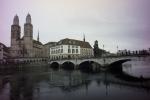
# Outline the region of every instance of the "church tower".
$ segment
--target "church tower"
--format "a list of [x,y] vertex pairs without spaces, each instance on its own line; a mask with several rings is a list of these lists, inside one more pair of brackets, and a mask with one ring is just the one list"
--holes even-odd
[[31,17],[29,13],[28,14],[26,17],[26,21],[24,25],[24,39],[23,37],[24,41],[24,45],[26,52],[24,56],[27,57],[32,57],[33,56],[32,51],[33,53],[33,27],[31,23]]
[[15,15],[13,20],[13,24],[11,26],[11,46],[10,53],[12,57],[19,57],[20,56],[19,53],[20,48],[19,47],[20,39],[21,29],[19,25],[19,19],[17,15]]
[[11,46],[15,45],[15,42],[20,39],[21,27],[20,29],[19,23],[19,19],[17,15],[15,15],[13,20],[13,24],[11,26]]
[[24,25],[24,37],[29,37],[31,40],[33,37],[33,27],[31,23],[31,17],[29,13],[28,14],[26,17],[26,23]]

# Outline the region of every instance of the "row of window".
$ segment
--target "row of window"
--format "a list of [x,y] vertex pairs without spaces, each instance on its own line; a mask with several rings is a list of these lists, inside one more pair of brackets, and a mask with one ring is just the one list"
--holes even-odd
[[[67,43],[72,44],[76,44],[78,42],[69,40]],[[62,44],[62,41],[59,41],[58,44]]]
[[78,49],[72,49],[72,51],[71,53],[71,49],[68,49],[68,53],[70,53],[75,54],[73,53],[78,53],[79,52]]
[[81,54],[88,55],[93,55],[93,54],[92,50],[86,49],[82,49],[81,52]]
[[[53,50],[56,49],[62,49],[64,47],[62,46],[58,46],[50,48]],[[68,45],[69,50],[71,48],[78,48],[78,46],[72,45]]]
[[[77,48],[73,49],[68,48],[68,52],[67,53],[71,54],[69,53],[76,54],[74,53],[78,54],[79,52],[79,50]],[[85,49],[87,50],[83,50],[82,49],[81,54],[92,55],[92,53],[93,55],[92,50]],[[65,52],[62,50],[64,49],[59,49],[57,50],[51,50],[51,54],[57,54]]]
[[[21,55],[24,54],[28,55],[27,51],[20,50],[18,51],[13,50],[12,53],[15,53],[20,55],[21,53]],[[37,55],[42,55],[42,52],[40,51],[33,51],[36,52]]]
[[63,46],[58,46],[50,48],[53,50],[56,49],[60,49],[61,48],[62,50]]
[[59,49],[57,50],[53,50],[52,49],[51,54],[54,54],[63,53],[63,49]]
[[69,44],[76,44],[76,41],[71,41],[70,39]]
[[[59,49],[57,50],[53,50],[52,49],[51,54],[54,54],[63,53],[63,49]],[[79,53],[79,50],[77,49],[68,49],[68,53],[73,53],[71,54],[78,53]]]
[[89,55],[93,55],[93,52],[91,51],[85,51],[87,52],[82,52],[82,54]]

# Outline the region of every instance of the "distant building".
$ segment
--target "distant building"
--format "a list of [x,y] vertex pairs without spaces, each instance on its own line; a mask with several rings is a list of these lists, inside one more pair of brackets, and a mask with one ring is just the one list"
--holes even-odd
[[127,54],[127,50],[126,49],[124,50],[118,50],[117,55],[126,55]]
[[72,39],[65,38],[67,39],[63,39],[58,42],[57,43],[55,46],[50,47],[50,59],[66,59],[81,58],[89,58],[94,56],[93,51],[93,49],[89,43],[85,41],[85,37],[83,41]]
[[7,62],[6,61],[9,57],[9,48],[4,45],[5,44],[0,43],[0,64],[3,63]]
[[13,21],[13,25],[11,25],[11,42],[10,53],[12,58],[24,58],[39,57],[43,57],[43,45],[39,40],[39,32],[38,35],[37,40],[34,40],[33,37],[33,26],[31,22],[31,17],[29,13],[26,17],[26,21],[24,25],[24,34],[22,38],[21,37],[21,28],[19,24],[19,17],[17,15],[15,16]]
[[58,43],[56,42],[49,42],[45,44],[44,47],[44,52],[43,53],[44,57],[50,58],[50,48],[56,45]]
[[124,49],[126,50],[118,50],[117,55],[122,56],[126,56],[139,55],[150,55],[150,48],[146,50],[142,49],[144,50],[138,50],[132,51]]

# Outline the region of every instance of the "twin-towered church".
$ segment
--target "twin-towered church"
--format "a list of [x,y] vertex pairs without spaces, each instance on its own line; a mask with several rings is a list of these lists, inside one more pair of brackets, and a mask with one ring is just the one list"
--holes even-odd
[[24,34],[22,38],[21,35],[21,28],[19,24],[19,17],[16,15],[13,20],[13,25],[11,25],[11,46],[10,51],[11,57],[15,57],[13,58],[20,57],[18,58],[22,57],[24,58],[25,57],[42,57],[43,55],[43,46],[41,42],[39,40],[39,34],[38,32],[38,36],[37,40],[34,40],[33,37],[33,27],[31,17],[29,13],[26,17],[26,21],[24,25],[24,30],[23,34]]
[[[93,57],[93,49],[89,43],[85,41],[85,37],[84,36],[83,41],[72,39],[68,39],[68,38],[60,40],[61,41],[55,42],[50,42],[44,45],[39,41],[39,32],[38,35],[37,40],[34,40],[33,37],[33,27],[31,17],[29,13],[26,17],[26,21],[24,25],[24,30],[23,34],[24,34],[21,38],[21,28],[19,24],[19,17],[16,15],[13,20],[13,25],[11,25],[11,41],[10,54],[11,58],[44,58],[56,59],[71,58],[82,58],[87,57],[85,58]],[[57,48],[60,47],[62,48]]]

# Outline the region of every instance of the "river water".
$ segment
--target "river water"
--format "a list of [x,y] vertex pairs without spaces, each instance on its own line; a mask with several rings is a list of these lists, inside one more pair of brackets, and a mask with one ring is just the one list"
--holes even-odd
[[[24,69],[20,71],[16,71],[10,74],[4,74],[0,75],[0,100],[101,100],[150,100],[150,81],[143,82],[139,81],[130,81],[122,79],[117,77],[113,74],[109,72],[89,73],[84,73],[79,70],[67,71],[68,70],[59,69],[55,70],[48,67],[42,67],[44,68],[39,67],[41,68],[34,68]],[[133,61],[127,62],[123,64],[123,71],[128,74],[133,76],[140,77],[142,74],[142,77],[146,78],[150,78],[150,65],[149,58],[147,59],[140,59]]]
[[123,70],[129,74],[131,74],[131,75],[139,77],[142,76],[146,78],[150,78],[150,57],[144,57],[146,58],[142,57],[140,57],[136,59],[125,63],[123,65]]

